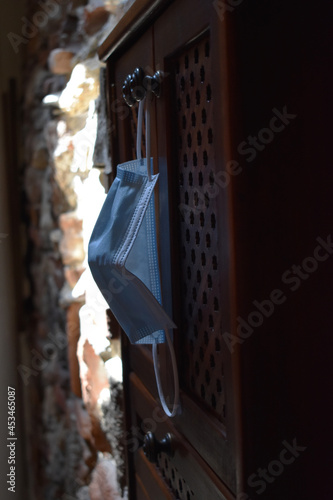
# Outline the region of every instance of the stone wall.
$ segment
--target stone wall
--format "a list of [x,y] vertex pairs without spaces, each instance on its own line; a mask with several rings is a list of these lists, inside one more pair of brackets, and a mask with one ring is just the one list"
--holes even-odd
[[[24,150],[24,210],[27,230],[26,275],[23,286],[27,318],[27,326],[22,345],[22,362],[19,367],[29,406],[27,410],[29,417],[27,449],[32,490],[35,500],[72,499],[108,500],[126,498],[126,485],[122,449],[122,390],[120,361],[111,347],[105,312],[107,307],[95,285],[87,268],[87,247],[91,231],[104,199],[107,182],[106,172],[110,172],[111,167],[107,152],[107,126],[103,101],[100,97],[100,80],[103,69],[95,50],[131,3],[118,0],[29,0],[26,14],[22,21],[22,33],[13,34],[10,41],[14,50],[24,52],[24,76],[25,88],[22,113]],[[96,146],[97,123],[100,127]]]

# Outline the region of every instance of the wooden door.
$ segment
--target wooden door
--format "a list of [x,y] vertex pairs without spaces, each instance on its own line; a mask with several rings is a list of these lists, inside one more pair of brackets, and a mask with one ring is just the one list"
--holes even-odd
[[[174,3],[154,25],[154,42],[155,62],[165,73],[162,97],[157,102],[158,146],[159,162],[162,175],[168,172],[168,197],[171,233],[172,279],[174,318],[178,326],[175,336],[182,393],[182,413],[175,420],[175,425],[196,449],[218,477],[222,479],[231,491],[236,492],[236,439],[235,384],[231,357],[222,337],[223,332],[231,330],[232,288],[231,281],[232,269],[228,189],[219,188],[219,178],[225,171],[228,146],[228,130],[227,87],[226,34],[211,2],[186,1]],[[168,265],[164,273],[162,260],[162,280],[167,290],[170,286]],[[164,198],[161,202],[161,220],[167,211]],[[160,190],[166,191],[162,180]]]
[[[164,305],[177,324],[174,339],[180,373],[182,413],[170,420],[160,412],[150,349],[130,345],[124,335],[123,341],[130,499],[154,499],[249,499],[259,494],[259,486],[265,487],[264,499],[331,498],[329,440],[332,416],[326,382],[332,378],[330,336],[332,322],[331,285],[333,272],[330,254],[332,201],[329,121],[331,113],[327,97],[332,86],[326,70],[331,48],[331,17],[321,9],[304,9],[304,2],[219,2],[192,0],[137,0],[100,52],[108,61],[112,122],[118,124],[113,133],[113,164],[133,158],[136,114],[122,103],[122,80],[138,66],[165,72],[161,98],[154,101],[152,149],[155,170],[160,172],[158,204],[160,258]],[[160,440],[168,431],[175,437],[175,456],[159,455],[156,465],[149,462],[140,447],[145,431],[152,430]],[[255,306],[280,291],[285,292],[273,315],[253,329],[253,335],[239,330],[239,318],[259,317]],[[285,444],[294,442],[306,449],[280,476],[274,468]],[[327,250],[314,275],[296,280],[297,264],[307,265],[318,250],[318,237]],[[161,346],[166,393],[172,393],[168,354]],[[258,484],[258,473],[265,467],[272,471],[269,480]],[[235,349],[228,350],[225,333],[233,335]],[[290,121],[276,131],[276,115]],[[259,146],[246,149],[256,136],[263,140]],[[124,116],[111,106],[115,101],[124,112]]]
[[[181,386],[181,413],[170,420],[160,410],[150,347],[130,345],[125,335],[122,336],[126,409],[130,498],[176,498],[196,500],[205,497],[224,500],[233,499],[237,489],[236,440],[237,413],[235,392],[237,371],[237,358],[232,359],[222,339],[223,331],[232,331],[230,322],[232,306],[230,228],[228,190],[216,189],[215,178],[225,171],[228,134],[227,86],[224,75],[228,68],[225,56],[226,33],[221,32],[221,24],[211,2],[182,0],[171,4],[135,42],[119,51],[108,61],[109,79],[113,92],[110,107],[112,120],[115,125],[112,157],[119,163],[135,158],[137,107],[127,108],[122,98],[122,86],[126,76],[139,66],[149,75],[158,69],[163,71],[162,96],[152,102],[152,153],[155,171],[160,173],[158,192],[156,198],[163,304],[178,326],[173,335]],[[169,431],[173,437],[175,453],[172,457],[160,453],[156,464],[150,464],[142,450],[143,435],[149,430],[153,431],[159,440]],[[160,349],[162,380],[165,391],[172,398],[172,374],[167,347],[162,345]],[[221,61],[217,69],[215,60]]]

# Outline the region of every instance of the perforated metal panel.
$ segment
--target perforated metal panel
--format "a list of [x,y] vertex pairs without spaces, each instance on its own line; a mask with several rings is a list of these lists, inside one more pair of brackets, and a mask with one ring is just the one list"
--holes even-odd
[[217,227],[217,199],[214,195],[214,182],[216,171],[214,148],[216,147],[212,116],[214,105],[214,96],[212,92],[210,47],[209,38],[204,38],[194,46],[190,47],[174,60],[175,86],[177,113],[178,152],[179,232],[181,267],[181,306],[182,324],[180,329],[184,363],[182,369],[187,389],[208,406],[223,421],[226,411],[224,388],[224,370],[221,353],[222,337],[220,306],[220,266],[217,245],[218,240]]
[[173,493],[176,499],[185,500],[195,500],[197,497],[190,487],[182,477],[178,470],[174,465],[169,457],[166,454],[162,453],[158,456],[157,466],[164,479]]

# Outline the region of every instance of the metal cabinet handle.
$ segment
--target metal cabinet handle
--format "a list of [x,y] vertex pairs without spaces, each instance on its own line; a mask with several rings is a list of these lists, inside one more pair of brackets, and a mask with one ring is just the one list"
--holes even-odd
[[152,432],[145,433],[144,439],[143,450],[145,455],[151,463],[156,463],[158,454],[163,452],[164,453],[171,457],[174,455],[174,440],[171,434],[167,433],[164,438],[160,441],[157,440],[155,436]]
[[123,97],[126,103],[131,107],[138,102],[142,100],[145,96],[147,92],[152,92],[156,97],[160,97],[161,93],[161,85],[163,78],[163,74],[161,71],[157,71],[153,76],[145,75],[142,68],[138,67],[134,71],[131,75],[127,75],[122,88],[123,92]]

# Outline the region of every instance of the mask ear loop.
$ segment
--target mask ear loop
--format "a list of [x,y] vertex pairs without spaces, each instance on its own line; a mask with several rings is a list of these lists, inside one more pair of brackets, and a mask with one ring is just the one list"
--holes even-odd
[[146,123],[146,148],[147,170],[147,174],[149,182],[151,181],[151,171],[150,152],[151,148],[150,141],[150,128],[151,130],[150,121],[150,101],[151,97],[148,91],[148,96],[143,98],[139,103],[138,115],[137,126],[136,151],[137,159],[142,159],[141,149],[141,145],[143,129],[143,118],[144,104],[146,103],[145,119]]
[[172,410],[170,411],[167,405],[162,386],[160,374],[158,355],[156,343],[152,345],[152,350],[154,366],[155,375],[156,379],[158,392],[162,407],[164,411],[168,417],[174,417],[178,412],[180,406],[179,399],[179,381],[178,372],[175,353],[173,345],[169,334],[168,329],[164,329],[170,353],[172,365],[174,384],[174,400]]
[[137,159],[141,159],[142,157],[141,151],[142,131],[143,118],[144,104],[145,98],[139,102],[138,114],[137,125],[137,134],[136,147],[136,151]]
[[149,183],[151,180],[151,165],[150,152],[151,148],[150,139],[150,133],[151,129],[150,124],[150,109],[151,93],[147,90],[147,95],[145,99],[146,103],[146,111],[145,115],[146,127],[146,150],[147,168],[147,172]]
[[[158,392],[162,407],[168,417],[174,417],[178,412],[180,404],[179,403],[179,381],[177,365],[174,348],[169,334],[168,329],[164,329],[167,342],[170,353],[172,366],[174,383],[174,400],[172,410],[170,411],[166,402],[161,381],[158,355],[157,344],[152,344],[152,349],[154,368]],[[150,139],[150,132],[151,128],[150,121],[150,102],[151,96],[148,90],[147,95],[143,100],[139,102],[137,136],[137,141],[136,145],[137,153],[137,159],[142,159],[141,150],[142,131],[143,117],[144,103],[146,103],[145,121],[146,123],[146,149],[147,175],[150,183],[151,180],[151,171],[150,152],[151,148]]]

